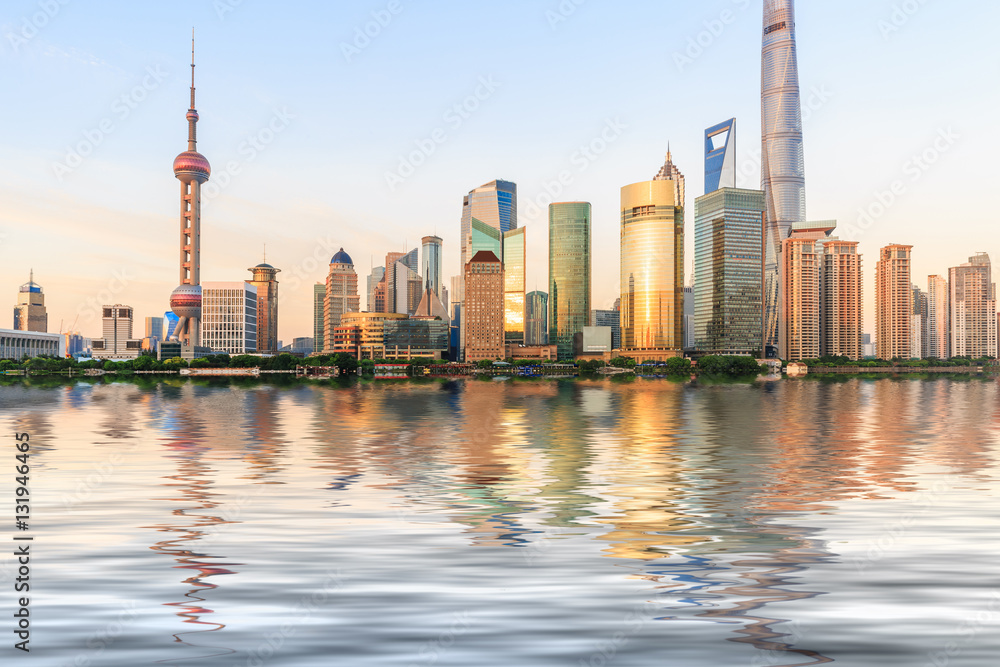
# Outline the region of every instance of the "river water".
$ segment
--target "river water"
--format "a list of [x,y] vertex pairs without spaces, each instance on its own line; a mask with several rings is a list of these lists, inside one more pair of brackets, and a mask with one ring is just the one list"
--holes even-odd
[[[989,379],[887,379],[697,383],[662,380],[385,382],[343,386],[249,382],[86,383],[0,386],[0,420],[9,440],[3,496],[12,499],[15,431],[30,434],[31,457],[31,549],[31,664],[61,666],[213,665],[234,666],[715,666],[992,667],[1000,663],[1000,384]],[[6,657],[24,655],[12,648],[15,564],[9,554],[0,568]]]

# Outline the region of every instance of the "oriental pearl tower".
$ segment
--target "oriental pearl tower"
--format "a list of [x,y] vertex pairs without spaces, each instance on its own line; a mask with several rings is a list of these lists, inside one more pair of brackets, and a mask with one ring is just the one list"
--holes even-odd
[[200,323],[202,296],[200,281],[200,193],[201,185],[209,180],[211,170],[208,160],[196,150],[196,126],[199,116],[195,107],[194,64],[194,38],[192,34],[192,50],[190,104],[186,117],[188,124],[188,148],[174,159],[173,168],[175,176],[181,183],[180,248],[180,285],[171,293],[170,304],[172,312],[178,316],[178,322],[169,340],[179,341],[186,346],[198,346],[200,342]]

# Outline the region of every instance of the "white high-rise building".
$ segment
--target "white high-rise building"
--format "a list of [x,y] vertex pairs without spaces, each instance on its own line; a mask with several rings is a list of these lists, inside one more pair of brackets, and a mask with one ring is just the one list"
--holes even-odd
[[244,281],[235,282],[207,282],[202,284],[201,344],[216,353],[224,352],[233,355],[257,353],[257,287]]

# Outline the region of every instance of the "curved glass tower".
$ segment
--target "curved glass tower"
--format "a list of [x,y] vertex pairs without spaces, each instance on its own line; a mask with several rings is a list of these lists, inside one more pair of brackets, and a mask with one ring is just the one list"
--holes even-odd
[[764,0],[761,92],[762,100],[762,189],[765,194],[766,211],[764,276],[765,284],[765,312],[764,331],[767,345],[776,345],[778,326],[778,271],[781,243],[788,236],[792,223],[806,221],[806,212],[802,124],[795,35],[794,0]]

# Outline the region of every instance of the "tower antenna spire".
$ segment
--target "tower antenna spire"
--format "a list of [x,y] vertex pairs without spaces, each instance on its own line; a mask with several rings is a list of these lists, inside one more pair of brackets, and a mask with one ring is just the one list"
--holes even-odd
[[194,27],[192,27],[191,70],[190,106],[186,117],[189,123],[189,133],[188,142],[189,144],[188,151],[196,151],[196,124],[199,118],[196,110],[195,93],[195,38]]

